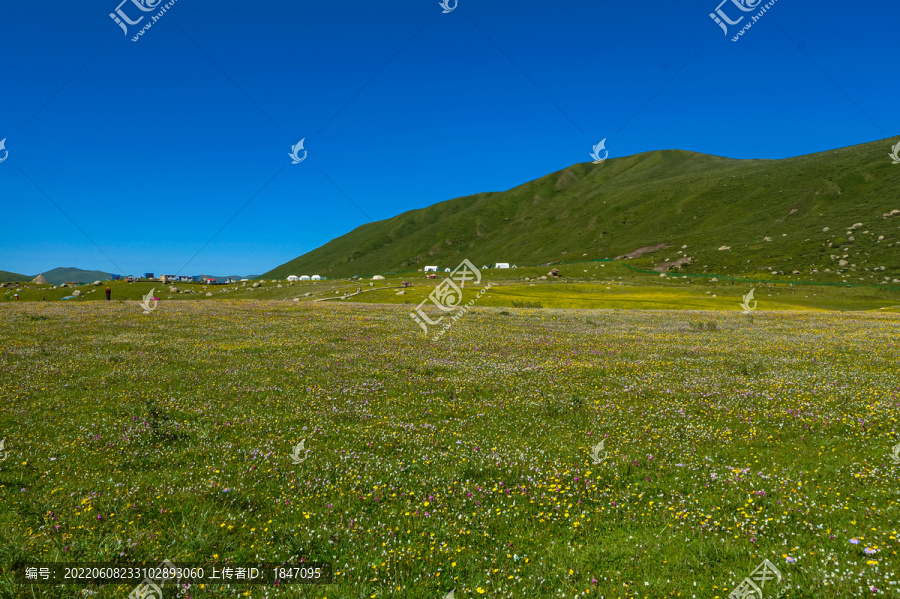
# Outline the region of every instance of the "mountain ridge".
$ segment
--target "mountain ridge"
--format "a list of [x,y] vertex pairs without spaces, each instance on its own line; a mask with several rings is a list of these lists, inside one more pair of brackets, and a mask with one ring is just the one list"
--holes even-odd
[[[600,164],[578,163],[501,192],[485,192],[448,200],[359,227],[260,276],[264,278],[284,278],[290,275],[318,274],[331,277],[413,271],[429,263],[451,268],[467,257],[477,265],[501,262],[532,264],[623,256],[641,247],[667,244],[673,247],[666,257],[672,260],[691,254],[692,261],[681,264],[682,273],[727,268],[733,273],[763,268],[797,270],[798,264],[784,264],[796,260],[809,260],[810,271],[836,267],[827,243],[845,245],[851,235],[836,235],[860,220],[871,223],[893,209],[900,209],[900,169],[889,160],[892,138],[785,159],[735,159],[682,150],[658,150],[608,160]],[[864,249],[889,259],[900,269],[896,244]],[[664,257],[658,253],[636,259],[653,266]]]

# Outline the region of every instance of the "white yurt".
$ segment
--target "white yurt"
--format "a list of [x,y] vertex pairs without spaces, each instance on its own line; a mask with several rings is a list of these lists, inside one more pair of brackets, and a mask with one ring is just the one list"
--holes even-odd
[[315,280],[317,281],[322,279],[320,275],[314,275],[310,278],[313,280]]
[[385,277],[380,275],[376,275],[372,277],[372,280],[384,280],[385,278]]
[[300,280],[299,279],[299,277],[295,275],[291,275],[287,277],[287,281],[291,282]]
[[308,281],[310,280],[310,276],[306,275],[302,275],[304,276],[300,276],[298,280],[301,281]]

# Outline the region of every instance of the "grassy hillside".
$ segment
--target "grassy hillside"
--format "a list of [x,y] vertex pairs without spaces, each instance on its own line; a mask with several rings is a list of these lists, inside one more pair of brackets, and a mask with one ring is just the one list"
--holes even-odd
[[105,281],[111,278],[110,273],[106,271],[85,270],[73,267],[59,267],[42,273],[46,281],[53,285],[59,285],[68,282],[75,282],[90,283],[96,280]]
[[0,270],[0,282],[23,282],[30,281],[33,277],[31,276],[15,273]]
[[598,165],[581,163],[504,192],[486,193],[451,200],[361,227],[267,273],[262,278],[284,278],[290,275],[317,274],[332,277],[416,270],[429,263],[451,268],[467,257],[479,266],[490,263],[541,264],[621,257],[645,246],[670,245],[630,260],[634,266],[664,270],[681,258],[679,272],[745,274],[778,273],[795,278],[872,283],[900,278],[900,215],[884,218],[884,214],[900,209],[900,166],[892,165],[887,155],[897,138],[810,155],[780,160],[736,160],[677,150],[658,151],[610,160]]

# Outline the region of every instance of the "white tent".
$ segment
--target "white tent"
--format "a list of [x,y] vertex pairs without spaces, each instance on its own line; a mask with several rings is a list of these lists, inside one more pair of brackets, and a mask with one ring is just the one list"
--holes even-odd
[[319,275],[314,275],[310,278],[313,280],[315,280],[317,281],[322,279],[323,278]]
[[509,269],[510,267],[509,263],[497,263],[496,266],[496,268],[501,269]]
[[289,281],[298,281],[299,279],[299,277],[295,275],[291,275],[286,279]]
[[385,277],[380,275],[376,275],[372,277],[372,280],[384,280],[385,278]]
[[452,272],[450,268],[445,268],[444,272],[448,273],[451,272]]
[[438,270],[438,266],[425,266],[424,271],[425,272],[437,272]]
[[302,275],[304,276],[300,276],[298,280],[303,281],[309,281],[310,279],[311,278],[307,275]]

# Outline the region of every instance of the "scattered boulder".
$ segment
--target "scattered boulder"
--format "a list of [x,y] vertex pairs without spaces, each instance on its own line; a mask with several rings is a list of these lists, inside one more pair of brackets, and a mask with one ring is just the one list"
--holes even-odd
[[282,284],[278,284],[277,287],[277,288],[281,288],[283,287]]
[[711,282],[718,282],[718,278],[714,277],[711,280]]
[[94,281],[93,284],[95,286],[100,286],[102,284],[101,281],[97,280],[98,281]]
[[214,295],[210,292],[207,292],[206,295],[206,297],[211,297]]
[[827,232],[831,229],[828,227],[824,227],[823,230],[823,232]]
[[65,283],[64,283],[59,286],[59,287],[64,288],[65,288],[69,287],[69,285]]
[[539,280],[546,280],[549,278],[546,276],[542,276],[537,279]]
[[883,218],[889,218],[891,217],[900,215],[900,210],[894,209],[887,213],[883,214]]
[[558,269],[554,268],[548,273],[549,276],[554,277],[560,277]]
[[848,263],[848,261],[843,259],[839,261],[839,266],[846,266]]
[[730,246],[722,245],[724,246],[719,247],[718,250],[721,251],[729,250],[731,249]]
[[854,230],[863,226],[863,223],[856,223],[849,227],[849,230]]
[[293,298],[292,301],[294,302],[298,302],[301,300],[298,298]]
[[405,295],[405,290],[402,290],[395,294],[398,295]]
[[74,291],[73,291],[72,295],[76,297],[82,296],[82,292],[80,290],[76,290]]
[[773,241],[771,237],[766,237],[765,236],[764,241],[769,242]]
[[799,270],[794,270],[793,269],[792,274],[801,274]]
[[179,293],[180,291],[178,288],[173,286],[169,288],[170,293]]
[[261,282],[254,282],[252,286],[254,288],[259,288],[261,286]]

